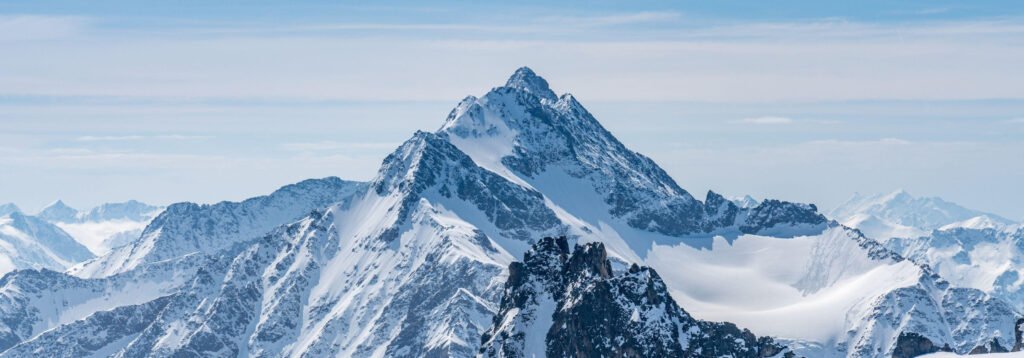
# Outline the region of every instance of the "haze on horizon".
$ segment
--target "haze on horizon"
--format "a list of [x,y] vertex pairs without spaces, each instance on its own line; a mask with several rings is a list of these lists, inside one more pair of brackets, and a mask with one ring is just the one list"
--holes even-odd
[[410,2],[391,2],[376,6],[307,2],[287,6],[266,2],[209,4],[190,0],[173,7],[123,1],[99,1],[86,7],[70,1],[0,4],[0,187],[0,203],[14,202],[30,213],[59,198],[80,210],[104,202],[134,199],[161,205],[179,201],[210,202],[245,199],[306,178],[332,176],[356,180],[371,179],[382,159],[416,130],[436,130],[459,99],[502,84],[515,68],[528,65],[549,81],[556,92],[571,92],[615,135],[630,148],[653,158],[684,188],[700,198],[707,189],[733,196],[747,194],[834,206],[856,192],[877,193],[902,188],[917,196],[935,196],[1018,220],[1023,218],[1024,88],[1018,65],[1024,62],[1022,6],[1014,2],[870,2],[844,6],[786,1],[765,5],[751,0],[713,5],[690,3],[527,3],[516,7],[444,1],[428,7]]

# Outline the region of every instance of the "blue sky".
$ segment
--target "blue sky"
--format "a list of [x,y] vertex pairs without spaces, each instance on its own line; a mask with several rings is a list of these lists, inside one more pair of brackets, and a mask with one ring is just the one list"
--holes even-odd
[[904,188],[916,195],[933,195],[1019,219],[1023,218],[1024,128],[1024,14],[1021,3],[1010,1],[872,1],[850,2],[759,1],[521,2],[517,4],[458,2],[235,2],[44,1],[0,3],[0,167],[0,202],[12,201],[31,212],[58,198],[80,208],[117,200],[136,199],[162,204],[183,200],[203,202],[243,199],[304,178],[332,175],[361,180],[372,178],[381,159],[417,129],[434,130],[457,100],[501,84],[515,68],[526,64],[547,78],[557,92],[573,92],[625,144],[655,159],[686,188],[701,197],[706,190],[836,205],[854,192],[878,192]]

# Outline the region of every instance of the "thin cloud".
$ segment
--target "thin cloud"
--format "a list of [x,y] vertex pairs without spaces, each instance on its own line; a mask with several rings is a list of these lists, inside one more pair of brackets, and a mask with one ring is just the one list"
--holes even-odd
[[316,142],[307,142],[285,143],[280,146],[287,151],[297,151],[301,152],[316,151],[345,150],[366,149],[392,149],[398,147],[401,143],[385,142],[348,142],[326,141],[320,141]]
[[199,34],[244,34],[249,35],[272,34],[288,34],[346,32],[401,33],[438,32],[482,32],[520,34],[531,33],[538,33],[546,30],[533,27],[495,24],[448,23],[420,23],[410,24],[388,23],[323,23],[298,26],[239,27],[192,29],[187,32]]
[[76,140],[81,141],[93,142],[100,141],[132,141],[141,140],[145,138],[144,136],[132,135],[125,136],[82,136],[77,138]]
[[1009,119],[1004,122],[1008,123],[1019,124],[1024,124],[1024,118],[1012,118],[1014,119]]
[[636,13],[628,13],[600,16],[586,16],[582,17],[564,16],[543,17],[540,22],[552,23],[556,23],[573,26],[596,27],[605,26],[626,25],[648,23],[659,23],[677,20],[681,17],[679,13],[675,12],[640,12]]
[[152,140],[200,140],[214,138],[210,136],[184,135],[172,134],[167,135],[153,135],[149,136],[143,135],[102,136],[81,136],[75,139],[78,141],[91,142],[108,142],[129,141]]
[[432,32],[481,32],[515,34],[552,33],[562,30],[574,31],[586,28],[653,23],[662,23],[677,20],[682,16],[676,12],[636,12],[599,16],[551,16],[534,20],[530,26],[524,26],[520,23],[503,24],[499,23],[339,23],[327,23],[296,26],[238,27],[216,28],[191,30],[198,33],[223,34],[254,34],[323,32],[342,31],[357,31],[399,33],[403,32],[414,33],[425,31]]
[[[551,30],[551,37],[482,34],[459,27],[472,25],[409,25],[408,31],[389,33],[387,42],[374,33],[347,34],[335,33],[276,36],[261,33],[250,36],[201,36],[175,29],[172,36],[147,36],[110,31],[89,33],[85,42],[39,42],[24,50],[14,45],[0,59],[0,67],[16,69],[11,80],[0,82],[0,93],[23,96],[94,96],[208,98],[256,98],[276,100],[387,100],[422,101],[449,100],[488,88],[507,73],[492,70],[527,65],[551,69],[549,81],[588,100],[700,101],[937,100],[957,99],[1020,98],[1019,83],[1004,74],[1017,68],[1024,55],[1016,44],[1024,30],[1024,24],[1009,20],[881,24],[832,20],[801,22],[706,26],[674,23],[663,26],[614,27],[614,36],[604,36],[580,24],[534,21],[523,24],[500,19],[482,25]],[[592,24],[612,24],[627,21],[667,21],[678,14],[633,15],[588,21]],[[432,27],[451,30],[424,38],[423,32]],[[51,54],[44,64],[31,54],[40,51]],[[587,66],[565,62],[566,58],[587,58]],[[976,53],[989,54],[982,67]],[[392,25],[359,24],[355,27],[387,27]]]
[[787,117],[773,116],[765,116],[761,117],[744,118],[739,121],[742,123],[752,124],[767,125],[782,125],[791,124],[795,122],[793,119]]
[[203,140],[215,138],[213,136],[197,135],[185,135],[172,134],[168,135],[162,135],[152,136],[156,139],[167,140]]
[[33,15],[0,15],[0,42],[9,41],[30,41],[66,37],[82,33],[91,22],[89,18],[78,16],[55,16]]
[[944,14],[949,12],[953,9],[949,7],[936,7],[932,8],[927,8],[916,11],[915,13],[921,15],[927,15]]
[[806,144],[815,145],[831,145],[854,146],[871,145],[869,146],[884,145],[909,145],[913,143],[908,140],[897,138],[882,138],[875,140],[840,140],[834,139],[810,141]]

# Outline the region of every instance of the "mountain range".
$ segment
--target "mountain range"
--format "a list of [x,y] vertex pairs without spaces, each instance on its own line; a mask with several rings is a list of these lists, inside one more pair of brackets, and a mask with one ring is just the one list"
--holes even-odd
[[[746,197],[734,201],[712,191],[697,200],[653,161],[621,144],[572,94],[556,95],[544,79],[525,67],[484,95],[460,100],[436,132],[417,132],[387,157],[369,183],[330,178],[306,180],[253,199],[209,205],[178,203],[161,210],[133,240],[65,270],[44,267],[19,269],[0,278],[0,357],[51,356],[352,356],[356,357],[463,356],[908,357],[940,351],[975,353],[1021,349],[1020,308],[998,290],[968,285],[915,253],[941,247],[930,240],[921,245],[881,238],[843,223],[857,215],[870,215],[898,224],[936,232],[952,223],[923,214],[887,210],[843,209],[822,216],[815,205]],[[38,216],[61,224],[91,217],[55,204]],[[96,217],[125,217],[124,212],[108,208]],[[875,207],[860,199],[846,207]],[[1002,280],[1018,284],[1016,275]],[[968,220],[958,213],[948,219]]]
[[922,198],[913,196],[905,191],[899,190],[891,193],[871,196],[856,195],[849,201],[830,212],[836,219],[875,238],[889,249],[915,262],[926,265],[955,286],[974,288],[1006,301],[1017,311],[1024,311],[1024,293],[1021,288],[1024,265],[1021,258],[1024,251],[1024,225],[994,214],[969,209],[938,198]]
[[891,193],[870,195],[856,194],[845,202],[829,212],[828,216],[845,225],[858,228],[871,237],[881,240],[886,240],[892,237],[902,237],[925,236],[933,230],[949,225],[970,226],[977,228],[981,225],[1011,225],[1015,222],[995,214],[970,209],[937,197],[916,197],[904,190],[897,190]]
[[42,268],[61,271],[106,252],[111,248],[128,243],[139,237],[142,230],[162,208],[147,205],[137,201],[104,204],[87,211],[78,211],[58,200],[35,215],[24,214],[14,203],[0,204],[0,238],[7,244],[0,247],[0,273],[6,273],[15,269]]
[[117,203],[106,203],[85,211],[80,211],[67,205],[62,201],[58,200],[41,210],[36,216],[59,227],[87,247],[96,255],[102,255],[119,246],[127,244],[137,238],[149,222],[161,212],[164,208],[146,204],[133,200]]
[[18,269],[45,269],[62,271],[77,263],[95,257],[89,250],[59,228],[52,224],[36,217],[26,215],[17,210],[12,210],[0,216],[0,275]]

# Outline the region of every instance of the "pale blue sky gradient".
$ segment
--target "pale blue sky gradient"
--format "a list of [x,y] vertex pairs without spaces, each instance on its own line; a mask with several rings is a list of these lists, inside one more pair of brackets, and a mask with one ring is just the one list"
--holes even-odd
[[458,99],[500,85],[515,68],[527,64],[550,81],[557,92],[572,92],[626,145],[654,159],[699,198],[707,190],[818,203],[827,209],[856,192],[876,192],[904,188],[916,195],[936,195],[976,208],[1023,220],[1024,132],[1024,22],[1020,2],[765,2],[755,1],[687,2],[532,2],[513,6],[467,2],[388,2],[373,6],[316,2],[198,2],[52,2],[0,3],[0,202],[14,202],[31,212],[56,199],[84,208],[103,202],[136,199],[159,204],[185,200],[203,202],[244,199],[305,178],[333,175],[360,180],[372,178],[381,159],[417,129],[435,130]]

